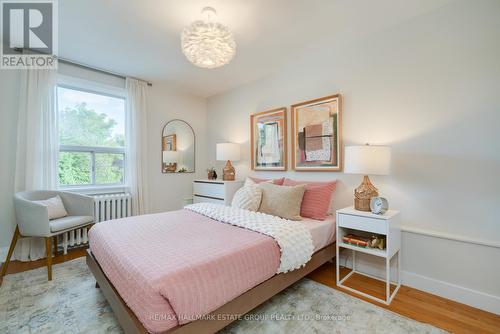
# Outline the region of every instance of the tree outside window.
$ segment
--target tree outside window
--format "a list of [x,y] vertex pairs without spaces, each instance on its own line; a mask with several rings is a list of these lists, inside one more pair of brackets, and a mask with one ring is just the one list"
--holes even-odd
[[72,87],[58,86],[57,90],[59,141],[60,148],[59,157],[59,185],[63,187],[74,186],[84,186],[115,185],[124,184],[125,172],[125,98],[81,90]]

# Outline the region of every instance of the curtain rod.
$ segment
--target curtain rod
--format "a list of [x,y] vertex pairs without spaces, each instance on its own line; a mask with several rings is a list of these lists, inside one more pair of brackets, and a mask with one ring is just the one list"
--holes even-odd
[[[127,76],[126,76],[122,74],[96,67],[81,63],[71,60],[65,58],[57,57],[58,61],[64,63],[76,66],[85,69],[91,70],[97,72],[103,73],[105,74],[114,76],[122,79],[126,79]],[[146,81],[148,86],[152,86],[152,83]],[[139,80],[144,81],[146,80],[135,78],[133,78]]]
[[[59,57],[55,56],[60,62],[76,66],[82,68],[114,76],[123,79],[127,79],[125,75],[107,70],[100,68],[95,67],[85,64],[74,61],[66,58]],[[30,52],[34,52],[36,54],[42,54],[44,53],[32,50],[25,48],[17,47],[13,49],[18,53],[24,54],[25,49],[26,50]],[[135,78],[131,77],[131,78],[142,81],[146,82],[148,86],[152,86],[152,83],[138,78]]]

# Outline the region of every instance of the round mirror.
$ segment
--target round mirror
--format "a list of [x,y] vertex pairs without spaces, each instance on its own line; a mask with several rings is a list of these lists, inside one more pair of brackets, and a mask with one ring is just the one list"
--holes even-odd
[[192,127],[184,121],[180,120],[172,120],[165,125],[162,132],[162,173],[195,173],[195,136]]

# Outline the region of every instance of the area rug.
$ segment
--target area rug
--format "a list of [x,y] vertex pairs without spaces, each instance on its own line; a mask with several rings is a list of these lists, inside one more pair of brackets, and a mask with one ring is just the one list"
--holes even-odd
[[[95,282],[83,258],[53,266],[53,281],[47,282],[46,268],[41,268],[21,273],[6,276],[0,290],[0,333],[123,333],[100,290],[94,287]],[[303,279],[259,307],[224,329],[221,333],[371,333],[446,333],[440,329],[404,317],[353,297],[308,279]]]

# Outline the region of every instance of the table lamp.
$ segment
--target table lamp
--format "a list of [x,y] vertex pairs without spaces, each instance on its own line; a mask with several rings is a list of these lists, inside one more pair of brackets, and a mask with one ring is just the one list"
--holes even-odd
[[356,210],[365,211],[370,211],[370,198],[378,196],[378,190],[371,182],[368,175],[387,175],[390,173],[391,155],[391,151],[390,147],[384,146],[372,146],[368,144],[362,146],[347,146],[345,149],[345,168],[343,172],[353,174],[360,174],[364,175],[362,183],[355,189],[354,194],[355,195],[354,204]]
[[216,146],[216,159],[219,161],[227,161],[225,166],[223,169],[223,181],[235,181],[235,170],[230,161],[238,161],[240,158],[240,145],[233,143],[218,143]]

